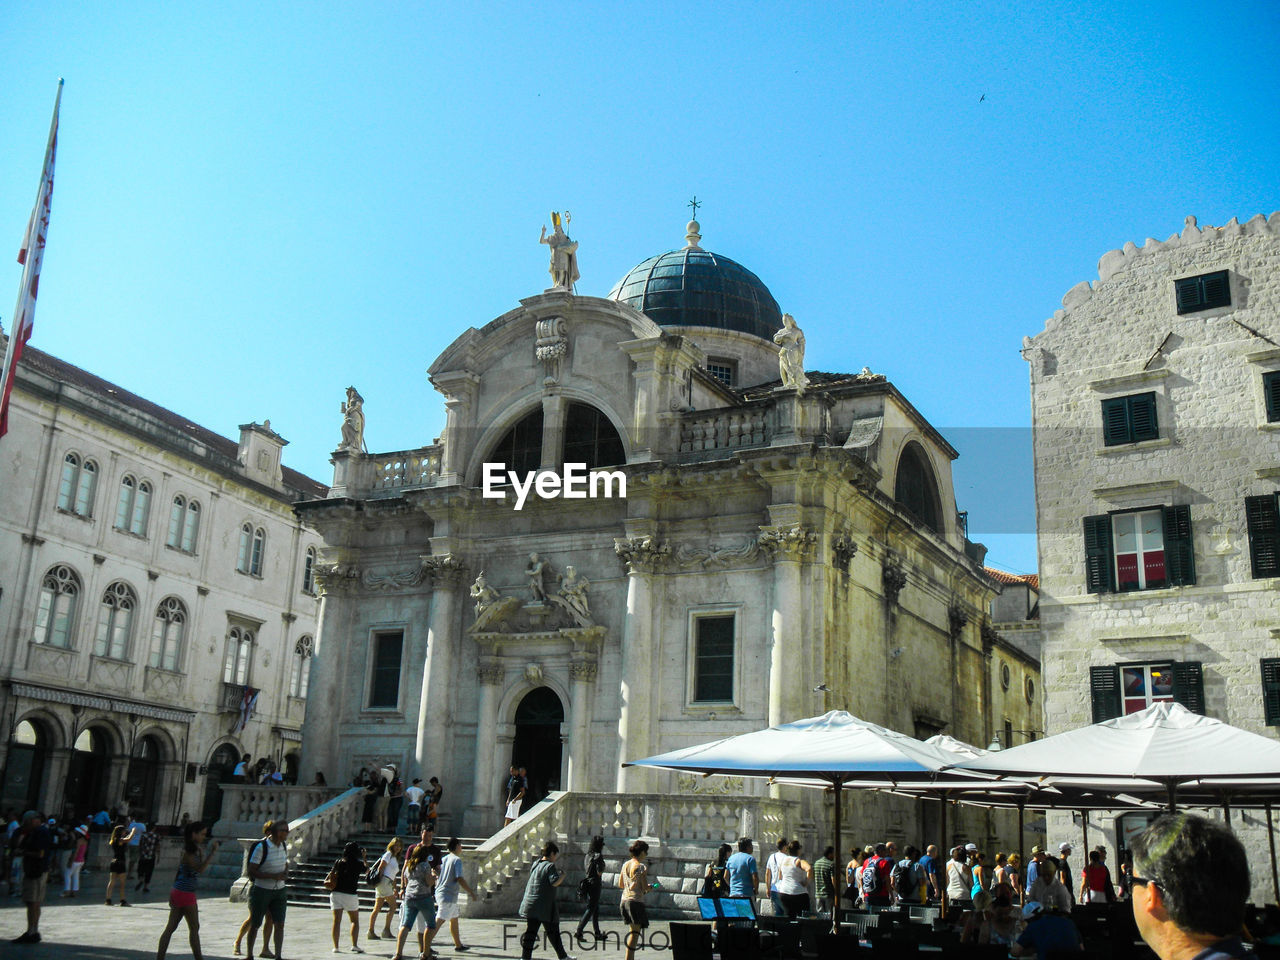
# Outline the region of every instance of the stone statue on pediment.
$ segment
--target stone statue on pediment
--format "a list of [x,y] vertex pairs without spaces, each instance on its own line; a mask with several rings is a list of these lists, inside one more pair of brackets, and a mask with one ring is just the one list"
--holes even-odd
[[774,335],[774,342],[780,346],[779,362],[780,376],[784,387],[795,390],[798,396],[803,396],[808,383],[804,370],[805,339],[792,314],[783,314],[783,328]]
[[486,609],[501,598],[497,590],[488,584],[485,573],[481,571],[470,588],[470,596],[475,602],[475,614],[478,619]]
[[[553,232],[548,235],[544,224],[539,242],[548,245],[551,251],[549,269],[553,282],[552,288],[571,291],[579,276],[576,253],[578,246],[577,242],[571,240],[564,231],[561,216],[558,212],[552,212]],[[564,215],[564,222],[569,222],[571,218],[567,210]]]
[[547,598],[544,576],[548,569],[548,563],[539,557],[539,553],[530,553],[529,564],[524,573],[528,578],[530,591],[533,601],[537,603],[545,602]]
[[358,454],[365,452],[363,435],[365,424],[365,418],[363,412],[363,399],[354,386],[349,386],[346,391],[347,399],[341,405],[343,420],[341,428],[341,440],[338,450]]
[[566,565],[564,574],[560,575],[560,588],[558,595],[572,611],[589,621],[590,615],[588,592],[590,584],[586,578],[577,574],[575,566]]

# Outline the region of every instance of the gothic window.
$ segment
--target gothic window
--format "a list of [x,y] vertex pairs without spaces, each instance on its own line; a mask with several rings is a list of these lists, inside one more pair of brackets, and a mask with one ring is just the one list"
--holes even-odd
[[177,671],[187,616],[186,608],[180,600],[171,597],[163,600],[157,608],[153,624],[149,662],[151,667],[172,671]]
[[90,459],[83,459],[75,452],[65,454],[57,504],[58,509],[88,519],[92,514],[97,472],[98,468],[96,462]]
[[309,685],[309,676],[313,652],[313,639],[310,635],[299,638],[295,646],[289,684],[289,695],[295,698],[306,699]]
[[223,678],[224,682],[242,686],[248,684],[255,636],[254,631],[248,627],[233,625],[229,630],[225,657]]
[[1136,510],[1084,518],[1086,565],[1086,585],[1089,592],[1133,591],[1196,583],[1190,509],[1187,504]]
[[119,494],[115,524],[116,529],[145,537],[148,525],[151,494],[151,485],[146,481],[139,481],[127,473],[122,479]]
[[190,500],[187,504],[183,520],[180,549],[188,553],[194,553],[198,535],[200,516],[200,504],[194,500]]
[[728,615],[698,616],[694,618],[694,667],[693,702],[733,702],[734,647],[735,616]]
[[127,584],[118,581],[109,585],[101,599],[93,652],[97,656],[120,660],[126,659],[132,628],[134,612],[137,605],[137,597]]
[[488,458],[488,462],[505,463],[505,471],[513,471],[522,476],[535,471],[540,467],[543,429],[543,410],[539,407],[517,422],[500,440]]
[[937,533],[941,533],[941,506],[937,483],[927,457],[918,443],[910,442],[904,449],[899,461],[895,483],[894,500],[927,527]]
[[395,708],[398,704],[400,682],[403,641],[403,630],[377,632],[373,634],[371,647],[373,656],[368,704],[369,708]]
[[1158,702],[1177,702],[1199,714],[1204,714],[1203,665],[1197,661],[1155,661],[1090,667],[1092,712],[1095,723],[1140,711]]
[[568,407],[565,425],[563,463],[584,463],[589,470],[598,467],[619,465],[625,462],[625,455],[621,438],[607,417],[597,409],[586,404],[572,403]]
[[315,591],[315,578],[314,576],[317,553],[315,547],[308,547],[305,552],[302,585],[303,592],[310,595],[314,595]]
[[58,565],[48,571],[42,581],[33,637],[34,642],[58,647],[69,648],[78,599],[81,587],[78,577],[68,566]]
[[186,509],[186,498],[182,495],[176,495],[172,502],[166,542],[167,546],[176,549],[181,549],[181,540],[183,523]]
[[261,527],[255,528],[249,523],[245,523],[241,528],[236,570],[257,577],[262,576],[262,569],[265,544],[265,529]]

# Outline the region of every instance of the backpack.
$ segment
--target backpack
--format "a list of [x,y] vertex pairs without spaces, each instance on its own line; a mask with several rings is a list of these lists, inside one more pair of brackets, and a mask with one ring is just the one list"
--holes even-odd
[[878,893],[879,883],[878,864],[881,858],[877,856],[873,856],[866,861],[862,868],[860,880],[861,889],[864,897],[874,896]]
[[918,866],[907,859],[903,859],[895,864],[892,870],[892,880],[900,898],[912,900],[918,898],[919,878]]

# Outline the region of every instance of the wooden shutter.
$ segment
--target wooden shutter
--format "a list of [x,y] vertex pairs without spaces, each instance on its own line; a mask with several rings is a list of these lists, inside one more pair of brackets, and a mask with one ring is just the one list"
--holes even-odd
[[1102,411],[1104,444],[1108,446],[1124,444],[1130,442],[1129,410],[1126,397],[1102,400]]
[[1253,579],[1280,576],[1280,510],[1275,493],[1261,496],[1246,497],[1245,502]]
[[1167,579],[1168,585],[1190,585],[1195,583],[1194,548],[1189,505],[1176,505],[1163,508],[1164,533]]
[[1097,723],[1121,716],[1121,702],[1119,669],[1114,665],[1090,667],[1090,686],[1093,722]]
[[1263,381],[1267,418],[1268,422],[1275,422],[1280,421],[1280,371],[1264,374]]
[[1085,517],[1083,521],[1086,558],[1086,584],[1088,592],[1095,593],[1112,592],[1114,588],[1111,517],[1107,515]]
[[1261,666],[1264,712],[1265,724],[1270,725],[1280,725],[1280,658],[1264,658],[1260,660]]
[[1209,274],[1200,277],[1200,290],[1202,309],[1208,309],[1231,304],[1230,296],[1229,275],[1227,271],[1221,271]]
[[1181,661],[1172,663],[1173,681],[1173,699],[1195,713],[1204,715],[1204,697],[1202,663],[1197,661]]
[[1175,282],[1177,309],[1177,313],[1181,314],[1194,311],[1199,308],[1201,301],[1201,295],[1200,286],[1196,278],[1189,278]]
[[1157,418],[1155,393],[1149,393],[1129,397],[1129,415],[1131,428],[1130,435],[1133,442],[1155,439],[1159,436]]

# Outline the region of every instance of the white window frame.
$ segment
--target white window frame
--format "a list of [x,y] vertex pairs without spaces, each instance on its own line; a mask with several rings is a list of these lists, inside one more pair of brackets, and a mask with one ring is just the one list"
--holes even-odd
[[[32,639],[34,643],[64,649],[72,649],[79,598],[83,591],[82,582],[74,570],[66,564],[58,564],[48,570],[42,579]],[[59,622],[63,627],[58,633]]]
[[195,555],[199,531],[201,508],[199,501],[188,498],[183,519],[181,538],[179,549],[183,552]]
[[145,538],[148,526],[152,491],[152,486],[149,481],[141,480],[130,474],[125,474],[121,479],[120,489],[114,526],[116,530]]
[[[1126,592],[1120,582],[1120,556],[1136,553],[1137,563],[1138,587],[1129,589],[1148,590],[1145,554],[1157,552],[1147,543],[1148,537],[1143,531],[1143,517],[1155,516],[1160,545],[1159,551],[1164,558],[1165,582],[1168,582],[1168,554],[1164,539],[1164,511],[1158,507],[1152,510],[1137,510],[1111,514],[1112,540],[1111,559],[1115,588],[1117,592]],[[1125,520],[1132,520],[1134,524],[1134,550],[1120,550],[1120,534],[1117,523]]]
[[[1173,702],[1173,660],[1157,660],[1148,662],[1118,664],[1120,683],[1120,699],[1121,717],[1161,702]],[[1139,670],[1143,671],[1143,685],[1144,693],[1141,697],[1128,695],[1126,689],[1126,671]],[[1154,691],[1154,671],[1162,671],[1162,675],[1167,681],[1167,693],[1157,695]]]
[[64,457],[62,473],[60,477],[57,510],[85,519],[91,519],[93,515],[97,476],[99,471],[98,463],[91,458],[82,456],[74,451],[69,451]]
[[[686,710],[696,712],[710,712],[729,709],[740,709],[743,681],[741,629],[743,616],[743,604],[720,604],[689,608],[687,615],[686,644]],[[731,700],[713,701],[696,699],[697,691],[697,658],[698,620],[726,616],[733,616],[733,658],[732,677],[733,691]]]
[[151,645],[148,662],[150,667],[173,672],[179,672],[187,623],[189,616],[186,606],[178,597],[166,597],[157,606],[152,622]]
[[309,677],[313,655],[314,644],[313,637],[309,635],[303,635],[295,644],[292,660],[289,687],[289,696],[296,699],[305,699],[309,689]]
[[123,661],[128,659],[138,601],[136,593],[129,584],[123,581],[114,581],[105,590],[99,604],[93,651],[97,657]]
[[304,552],[304,564],[302,590],[305,594],[314,596],[316,592],[315,587],[315,567],[317,559],[317,551],[315,547],[309,545]]
[[244,623],[234,622],[229,625],[226,642],[222,675],[224,683],[240,686],[251,685],[254,655],[257,638],[257,628]]

